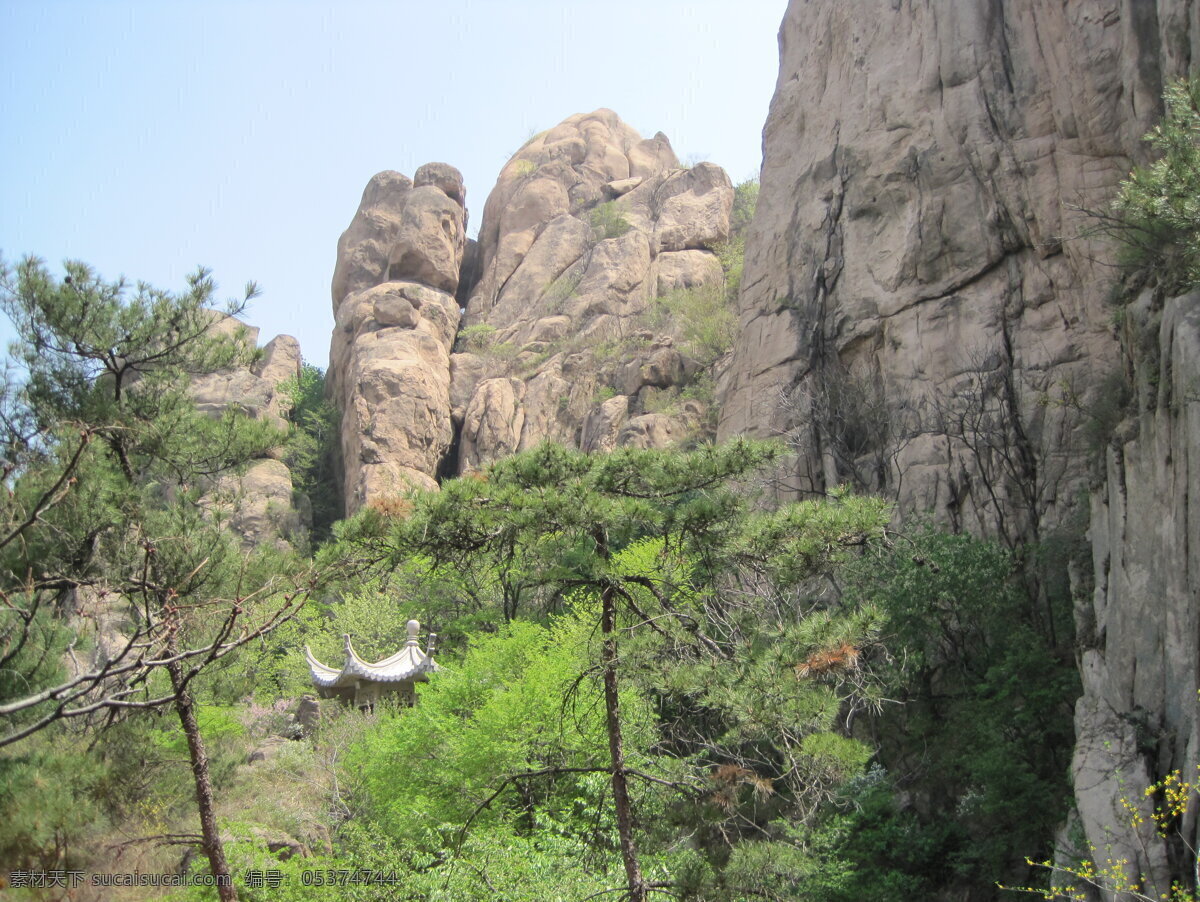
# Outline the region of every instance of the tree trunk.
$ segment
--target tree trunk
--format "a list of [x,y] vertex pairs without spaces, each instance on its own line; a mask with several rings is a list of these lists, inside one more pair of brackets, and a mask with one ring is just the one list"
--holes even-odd
[[[182,663],[175,661],[167,666],[175,694],[174,705],[187,741],[196,791],[196,797],[201,826],[203,850],[209,861],[211,873],[216,880],[219,899],[223,902],[237,902],[237,893],[234,887],[217,826],[211,781],[206,752],[196,717],[194,702],[189,688],[184,684]],[[169,646],[169,655],[175,655],[173,640]]]
[[628,793],[619,705],[617,665],[617,642],[615,636],[615,592],[607,585],[602,592],[602,666],[611,767],[611,782],[615,807],[620,847],[628,881],[628,899],[632,902],[646,902],[647,893],[634,842],[632,817]]

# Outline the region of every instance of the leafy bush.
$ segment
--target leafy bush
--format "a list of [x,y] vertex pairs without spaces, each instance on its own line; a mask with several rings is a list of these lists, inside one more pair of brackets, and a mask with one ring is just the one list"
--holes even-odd
[[623,212],[616,205],[615,201],[610,201],[599,204],[589,212],[589,223],[597,240],[603,240],[621,237],[629,231],[631,227]]
[[[369,828],[428,869],[454,849],[458,858],[438,870],[437,879],[460,884],[460,894],[435,898],[483,898],[489,885],[504,899],[556,898],[565,886],[577,886],[566,898],[603,889],[605,874],[619,872],[617,852],[598,838],[611,834],[613,814],[603,763],[607,752],[603,709],[587,700],[591,692],[578,689],[588,669],[591,620],[568,615],[547,627],[515,621],[494,634],[476,637],[465,657],[420,688],[417,707],[385,716],[352,752],[348,767],[362,776]],[[621,700],[626,738],[634,748],[645,747],[650,735],[648,709],[629,688]]]
[[0,820],[0,859],[5,869],[34,868],[44,869],[82,867],[77,847],[103,825],[102,815],[90,794],[103,777],[103,767],[74,742],[60,735],[56,742],[23,748],[21,754],[0,756],[0,808],[5,814]]
[[1135,168],[1123,183],[1113,206],[1122,224],[1113,231],[1126,247],[1125,263],[1152,271],[1172,292],[1200,282],[1200,75],[1168,85],[1163,96],[1166,111],[1163,121],[1144,137],[1163,157],[1148,166]]
[[756,209],[759,193],[759,183],[756,177],[742,182],[735,186],[734,200],[731,212],[731,234],[735,236],[741,236],[748,227],[753,218]]
[[489,349],[495,340],[496,327],[486,323],[477,323],[460,329],[456,339],[455,351],[481,353]]
[[486,323],[477,323],[461,329],[457,336],[454,348],[455,352],[467,352],[490,358],[507,359],[512,358],[516,353],[516,349],[510,342],[499,342],[496,335],[497,331],[496,327]]
[[737,323],[734,311],[722,286],[713,283],[691,288],[677,289],[654,300],[658,322],[670,322],[678,333],[688,354],[706,367],[731,350],[736,334]]

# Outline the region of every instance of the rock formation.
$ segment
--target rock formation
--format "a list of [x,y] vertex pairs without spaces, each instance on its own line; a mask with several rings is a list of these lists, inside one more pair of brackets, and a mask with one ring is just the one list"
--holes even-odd
[[462,472],[547,439],[590,448],[628,443],[659,446],[678,440],[688,432],[684,417],[656,414],[657,428],[623,431],[626,416],[641,416],[648,390],[680,386],[697,371],[648,326],[646,314],[654,298],[676,288],[720,283],[724,274],[712,249],[729,236],[733,190],[725,171],[707,162],[683,170],[663,134],[645,140],[608,109],[589,114],[577,115],[530,139],[504,167],[484,209],[479,241],[479,279],[466,306],[466,328],[452,361],[456,419],[463,429],[456,470]]
[[[1148,822],[1140,839],[1130,834],[1128,814],[1115,802],[1174,769],[1193,776],[1200,761],[1200,676],[1197,649],[1200,643],[1200,530],[1200,454],[1200,291],[1159,301],[1145,291],[1126,314],[1151,342],[1151,353],[1134,355],[1129,361],[1139,385],[1136,406],[1105,453],[1103,481],[1091,495],[1091,527],[1095,591],[1078,609],[1079,631],[1085,642],[1080,662],[1084,693],[1076,709],[1076,746],[1073,765],[1078,806],[1089,837],[1116,836],[1114,852],[1139,864],[1162,893],[1167,889],[1165,850]],[[1194,848],[1198,822],[1194,813],[1181,826]]]
[[[1162,85],[1200,58],[1200,13],[1183,0],[1001,3],[893,2],[865,15],[857,3],[792,1],[780,31],[781,69],[765,132],[760,202],[748,239],[737,345],[722,391],[720,436],[793,430],[798,451],[792,491],[819,491],[844,480],[894,492],[904,511],[935,511],[944,521],[1018,543],[1063,528],[1088,480],[1088,420],[1109,371],[1121,364],[1108,305],[1111,251],[1090,235],[1086,210],[1106,210],[1117,183],[1144,151],[1140,139],[1161,113]],[[1194,768],[1200,749],[1196,731],[1197,570],[1188,535],[1198,534],[1185,487],[1195,480],[1195,406],[1184,399],[1183,371],[1195,357],[1195,298],[1174,300],[1163,312],[1162,358],[1178,365],[1160,384],[1173,386],[1173,403],[1139,415],[1137,439],[1118,438],[1091,506],[1097,589],[1079,623],[1085,693],[1077,712],[1076,794],[1085,834],[1100,849],[1110,844],[1153,877],[1162,865],[1125,830],[1115,773],[1123,771],[1125,795],[1139,796],[1148,776],[1133,731],[1143,721],[1164,737],[1153,769]]]
[[411,486],[435,487],[435,475],[451,443],[449,354],[459,323],[459,304],[455,297],[466,244],[465,192],[459,171],[443,163],[430,163],[418,169],[412,182],[396,172],[382,172],[370,180],[353,221],[340,240],[332,288],[336,324],[330,351],[329,392],[342,413],[341,446],[347,512],[355,509],[373,494],[398,493]]
[[[233,528],[249,547],[270,539],[289,541],[305,530],[305,516],[296,504],[291,472],[275,450],[271,456],[251,463],[244,473],[223,476],[208,495],[208,503],[221,508]],[[285,417],[288,401],[280,393],[282,383],[299,377],[302,361],[299,342],[290,335],[279,335],[266,344],[254,365],[193,378],[191,391],[199,410],[217,418],[231,407],[240,409],[253,419],[264,420],[283,432],[289,427]],[[214,328],[243,341],[251,348],[257,347],[259,330],[214,311]]]
[[[441,163],[423,165],[411,182],[399,173],[382,172],[369,182],[355,217],[340,240],[332,288],[336,322],[331,348],[328,391],[342,413],[341,449],[347,512],[374,496],[435,485],[439,474],[465,472],[549,438],[582,447],[663,446],[699,433],[708,413],[702,401],[673,399],[704,367],[648,316],[653,298],[678,289],[722,285],[724,273],[713,248],[729,236],[733,189],[724,171],[708,162],[682,169],[664,135],[645,140],[608,109],[573,117],[527,142],[504,168],[485,205],[478,244],[466,241],[465,191],[458,171]],[[464,328],[459,330],[460,304],[465,308]],[[645,409],[653,397],[663,410]],[[611,418],[600,426],[601,405]]]

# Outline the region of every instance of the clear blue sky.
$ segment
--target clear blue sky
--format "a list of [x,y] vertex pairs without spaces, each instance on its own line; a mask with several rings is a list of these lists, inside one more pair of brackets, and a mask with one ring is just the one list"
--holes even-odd
[[426,0],[419,2],[308,2],[144,0],[0,0],[0,253],[9,261],[32,253],[55,265],[66,259],[83,259],[109,278],[123,275],[175,290],[198,263],[211,267],[227,297],[252,278],[264,289],[245,318],[262,329],[263,342],[280,331],[298,336],[307,360],[325,366],[332,323],[329,288],[338,236],[350,221],[368,178],[384,168],[411,174],[424,161],[446,161],[464,172],[473,235],[500,167],[529,136],[575,113],[608,106],[645,135],[666,132],[681,159],[707,159],[725,166],[735,182],[756,175],[761,161],[761,135],[777,71],[776,35],[786,0],[589,2]]

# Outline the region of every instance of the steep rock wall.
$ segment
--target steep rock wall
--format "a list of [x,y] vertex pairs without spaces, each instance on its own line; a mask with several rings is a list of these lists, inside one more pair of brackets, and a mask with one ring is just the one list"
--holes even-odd
[[[1163,300],[1146,291],[1126,315],[1152,327],[1157,354],[1134,354],[1128,361],[1138,383],[1137,407],[1105,454],[1105,482],[1090,497],[1095,593],[1079,610],[1084,694],[1075,711],[1077,740],[1073,765],[1079,809],[1093,843],[1106,836],[1116,858],[1126,858],[1151,877],[1154,898],[1170,888],[1167,851],[1148,822],[1140,838],[1130,833],[1128,812],[1118,803],[1175,768],[1194,778],[1200,759],[1200,549],[1200,343],[1200,292]],[[1194,849],[1200,836],[1195,805],[1180,827]]]
[[[1045,536],[1068,520],[1088,484],[1090,411],[1103,403],[1105,376],[1122,365],[1108,305],[1111,250],[1089,235],[1088,210],[1106,210],[1117,183],[1145,151],[1139,140],[1161,113],[1161,86],[1200,60],[1200,8],[1184,0],[1002,3],[941,0],[871,5],[792,0],[780,30],[781,69],[764,134],[760,202],[748,239],[740,307],[741,331],[722,390],[720,435],[791,433],[798,451],[784,493],[820,492],[842,480],[892,492],[904,511],[934,511],[943,521],[1017,542]],[[1197,534],[1185,491],[1196,446],[1187,418],[1159,409],[1107,464],[1106,487],[1093,494],[1090,515],[1098,581],[1093,604],[1079,616],[1085,691],[1077,712],[1076,794],[1085,832],[1098,849],[1113,841],[1146,871],[1162,873],[1161,850],[1143,855],[1117,797],[1138,797],[1150,771],[1194,764],[1194,715],[1197,598],[1194,567],[1166,564],[1172,554],[1194,554],[1186,537]],[[1151,763],[1131,735],[1143,719],[1177,736],[1164,758]],[[1185,316],[1164,316],[1175,361],[1184,350]],[[1170,500],[1168,517],[1156,522],[1153,503]]]
[[[868,17],[854,4],[793,2],[780,29],[781,71],[766,128],[760,202],[748,241],[741,309],[742,329],[724,392],[722,436],[797,426],[804,420],[805,387],[835,364],[889,387],[894,417],[905,404],[912,418],[904,450],[886,465],[906,507],[940,509],[970,525],[1004,515],[970,484],[971,454],[945,441],[936,419],[955,398],[975,390],[1021,424],[1033,452],[1045,451],[1033,516],[1052,516],[1064,496],[1065,456],[1078,442],[1071,425],[1040,401],[1063,381],[1083,385],[1095,360],[1111,359],[1115,349],[1108,322],[1106,250],[1085,236],[1091,223],[1078,208],[1103,209],[1139,148],[1139,139],[1159,113],[1162,74],[1179,70],[1189,56],[1179,46],[1183,12],[1146,3],[895,3]],[[840,478],[834,437],[804,428],[798,488],[817,490]]]

